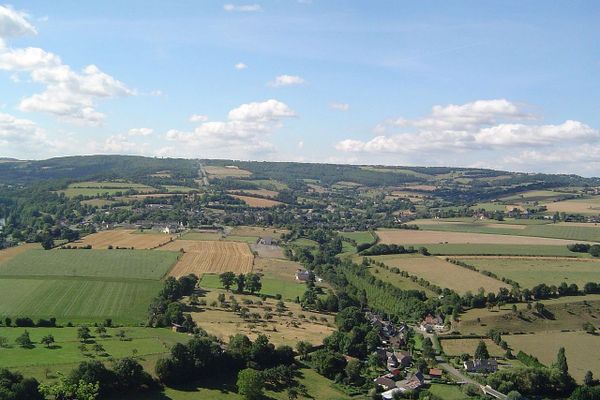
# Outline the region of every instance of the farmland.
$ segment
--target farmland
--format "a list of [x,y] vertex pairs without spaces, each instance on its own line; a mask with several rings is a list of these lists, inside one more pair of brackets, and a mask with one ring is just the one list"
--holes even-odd
[[570,284],[574,283],[581,287],[588,282],[597,281],[600,271],[600,261],[589,259],[555,259],[547,258],[543,259],[529,258],[512,258],[471,258],[465,261],[481,270],[486,270],[492,272],[501,277],[509,278],[517,282],[523,287],[530,288],[540,283],[545,283],[548,285],[558,285],[563,282]]
[[0,251],[0,264],[11,259],[16,256],[28,250],[33,249],[39,249],[42,247],[37,243],[32,243],[30,244],[25,244],[18,246],[8,248]]
[[[440,340],[444,353],[449,356],[459,356],[464,353],[468,353],[472,357],[481,339],[473,339],[463,338],[461,339],[446,339]],[[505,351],[497,345],[490,339],[485,339],[483,340],[486,345],[491,357],[504,357]]]
[[112,195],[132,190],[143,193],[151,192],[156,190],[155,188],[145,185],[135,183],[123,182],[102,182],[91,181],[87,182],[83,182],[73,183],[68,186],[67,189],[60,191],[68,197],[83,196],[94,197],[106,194]]
[[493,256],[549,256],[560,257],[589,258],[589,253],[575,253],[568,250],[566,246],[562,245],[530,245],[508,244],[436,244],[414,244],[415,247],[425,246],[430,253],[436,255],[463,255],[482,256],[486,255]]
[[199,241],[179,240],[162,247],[161,250],[173,250],[182,248],[185,252],[173,269],[171,270],[170,275],[176,277],[192,274],[201,275],[207,273],[220,273],[228,271],[239,273],[249,273],[252,269],[254,257],[247,244],[242,243],[219,241]]
[[255,237],[257,239],[263,236],[267,236],[279,239],[281,235],[288,232],[286,229],[281,229],[267,228],[248,226],[240,226],[232,228],[230,235]]
[[[274,297],[279,294],[283,299],[291,301],[303,295],[307,288],[301,283],[293,281],[294,275],[292,274],[291,279],[282,279],[278,277],[271,277],[270,275],[266,275],[261,278],[262,288],[259,294],[262,294]],[[201,287],[212,288],[212,289],[223,288],[218,275],[208,274],[203,275],[200,283]]]
[[523,245],[565,245],[569,243],[573,243],[573,240],[555,239],[541,237],[519,236],[507,234],[494,234],[447,231],[421,230],[402,230],[378,230],[377,234],[383,243],[389,244],[393,243],[406,245],[419,243],[424,244],[448,243],[453,244],[500,244]]
[[366,231],[358,231],[354,232],[340,232],[340,236],[353,240],[358,244],[365,243],[372,243],[375,239],[371,233],[372,232]]
[[579,199],[575,199],[567,200],[545,204],[547,208],[548,212],[565,212],[569,213],[590,214],[596,214],[596,215],[600,213],[600,197],[593,197],[591,198]]
[[600,352],[592,350],[600,348],[600,336],[592,335],[582,332],[544,332],[531,335],[506,335],[504,338],[512,348],[517,351],[521,350],[536,357],[543,363],[550,366],[556,359],[556,355],[560,347],[564,347],[566,351],[566,355],[569,365],[569,373],[581,383],[585,374],[589,369],[596,375],[600,375]]
[[236,177],[247,177],[251,175],[251,172],[232,166],[227,166],[223,167],[217,166],[205,166],[204,169],[209,177],[219,178]]
[[188,231],[181,236],[181,239],[186,240],[202,240],[206,241],[217,240],[221,239],[222,235],[221,233],[217,232],[190,231]]
[[403,277],[399,274],[382,268],[372,267],[369,268],[369,272],[376,277],[381,280],[389,283],[397,287],[402,290],[411,290],[424,291],[428,297],[438,297],[435,293],[428,289],[421,286],[414,282],[409,278]]
[[278,206],[282,204],[281,202],[274,200],[256,197],[247,196],[243,195],[232,195],[232,197],[242,200],[246,204],[251,207],[258,208],[268,208]]
[[482,287],[487,291],[496,292],[502,287],[508,287],[502,282],[473,271],[455,265],[436,257],[414,257],[392,256],[377,256],[373,259],[383,262],[390,267],[396,267],[413,275],[423,278],[436,285],[449,288],[461,293],[469,291],[475,292]]
[[162,278],[177,261],[178,253],[165,251],[161,252],[146,250],[59,250],[49,251],[38,249],[31,249],[16,256],[11,259],[0,264],[0,276],[16,276],[78,277],[142,279],[150,279],[157,280]]
[[119,229],[117,230],[111,230],[103,231],[89,235],[73,243],[76,246],[83,246],[90,245],[94,249],[106,249],[110,246],[117,247],[122,247],[138,249],[151,249],[169,242],[175,238],[175,236],[166,234],[156,233],[137,234],[134,230]]
[[230,193],[237,194],[247,194],[253,196],[259,196],[273,198],[277,196],[279,192],[275,191],[266,189],[245,189],[243,190],[233,190],[229,191]]

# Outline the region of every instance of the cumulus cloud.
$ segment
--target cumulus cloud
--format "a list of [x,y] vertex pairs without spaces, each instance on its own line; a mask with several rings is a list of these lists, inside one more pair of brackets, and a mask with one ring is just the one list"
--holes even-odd
[[128,135],[131,136],[141,136],[143,137],[151,135],[154,131],[153,129],[149,128],[133,128],[128,131]]
[[204,115],[196,114],[192,115],[191,115],[189,119],[190,122],[203,122],[208,121],[208,116]]
[[257,12],[262,10],[262,7],[258,4],[234,5],[236,4],[225,4],[223,7],[224,10],[228,12]]
[[[70,66],[63,63],[59,56],[39,48],[30,47],[24,48],[12,48],[2,45],[0,49],[0,70],[5,70],[17,74],[25,72],[30,74],[31,81],[41,84],[45,89],[41,92],[22,99],[18,107],[20,111],[31,112],[43,112],[51,114],[66,122],[88,125],[100,125],[105,118],[104,114],[96,110],[96,103],[98,99],[132,95],[136,94],[123,83],[102,71],[94,65],[89,65],[80,72],[73,71]],[[26,14],[19,12],[7,7],[0,6],[0,38],[11,37],[27,34],[36,34],[35,28],[28,22]]]
[[569,120],[557,125],[547,124],[537,124],[537,117],[524,111],[516,104],[503,99],[481,100],[461,105],[434,106],[430,115],[415,119],[406,119],[402,118],[385,121],[374,129],[378,136],[366,141],[350,139],[342,140],[336,144],[336,149],[343,152],[390,153],[408,153],[418,151],[431,151],[442,150],[446,151],[491,150],[532,146],[549,146],[561,143],[579,142],[600,138],[600,131],[580,122]]
[[300,85],[305,83],[304,79],[298,76],[290,75],[278,75],[273,81],[269,82],[269,86],[276,87],[291,86],[296,85]]
[[236,64],[235,64],[234,68],[238,70],[242,70],[247,69],[247,65],[245,63],[241,62],[240,62]]
[[331,108],[336,110],[343,111],[348,111],[350,107],[350,105],[346,103],[334,102],[333,101],[330,105]]
[[27,14],[21,11],[14,10],[12,7],[0,5],[0,39],[4,39],[9,38],[27,35],[33,35],[37,34],[35,27],[29,22]]
[[282,119],[296,116],[295,112],[286,104],[274,99],[265,101],[243,104],[229,111],[227,121],[217,121],[203,122],[192,131],[184,131],[172,129],[165,134],[168,140],[183,142],[190,148],[207,149],[225,149],[232,152],[240,150],[245,154],[256,152],[272,151],[274,147],[270,141],[270,137],[277,129],[282,128]]

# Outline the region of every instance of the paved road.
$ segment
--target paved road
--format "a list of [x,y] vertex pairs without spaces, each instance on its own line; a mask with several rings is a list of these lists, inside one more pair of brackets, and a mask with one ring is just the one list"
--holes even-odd
[[442,368],[443,369],[449,374],[453,376],[458,382],[464,382],[472,384],[479,386],[480,384],[474,380],[464,374],[451,365],[445,362],[441,362],[443,363],[438,363],[438,367]]

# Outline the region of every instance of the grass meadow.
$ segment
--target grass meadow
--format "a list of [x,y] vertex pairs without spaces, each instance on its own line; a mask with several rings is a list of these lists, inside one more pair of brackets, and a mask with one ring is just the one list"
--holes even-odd
[[371,233],[372,232],[366,231],[358,231],[354,232],[340,232],[340,236],[348,238],[354,240],[357,244],[366,243],[371,243],[375,239]]
[[[266,276],[261,277],[262,288],[259,294],[270,296],[274,296],[280,293],[284,300],[293,300],[297,297],[302,297],[302,296],[306,290],[306,285],[292,281],[288,281],[283,279]],[[221,289],[222,285],[219,279],[219,276],[215,274],[203,274],[200,283],[201,288]]]
[[569,251],[565,245],[530,245],[508,244],[470,244],[448,243],[442,244],[414,244],[415,247],[425,246],[431,254],[438,255],[471,255],[475,256],[479,255],[502,256],[550,256],[559,257],[590,258],[589,254],[585,253],[576,253]]

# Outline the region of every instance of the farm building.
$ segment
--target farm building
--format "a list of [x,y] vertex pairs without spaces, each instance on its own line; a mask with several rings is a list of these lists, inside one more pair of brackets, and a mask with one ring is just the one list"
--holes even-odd
[[437,368],[430,368],[428,374],[431,378],[441,378],[442,376],[442,370]]
[[396,382],[396,387],[385,392],[381,393],[382,398],[388,400],[392,400],[397,393],[403,393],[409,391],[417,391],[422,387],[425,382],[424,375],[420,372],[418,372],[406,379]]
[[468,360],[463,363],[464,368],[467,372],[486,373],[494,372],[498,370],[498,365],[496,359],[477,359],[473,360]]

